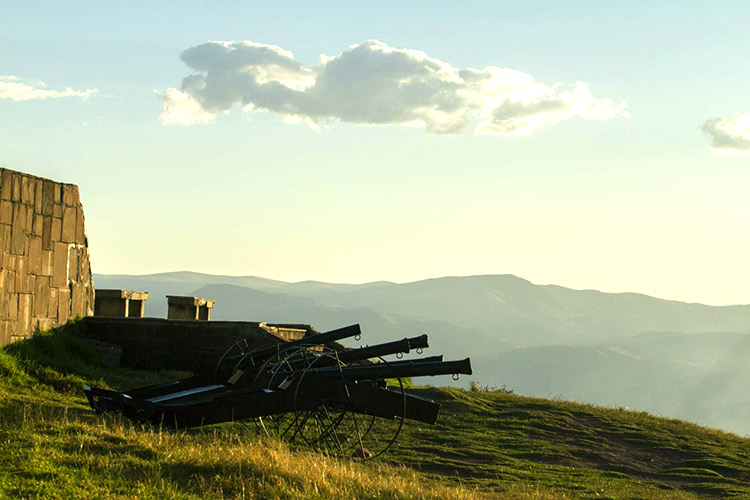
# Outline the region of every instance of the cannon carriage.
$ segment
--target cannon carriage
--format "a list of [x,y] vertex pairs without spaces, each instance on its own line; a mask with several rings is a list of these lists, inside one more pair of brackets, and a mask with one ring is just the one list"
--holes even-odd
[[251,350],[243,339],[230,347],[218,361],[213,372],[171,382],[120,392],[86,386],[85,392],[91,407],[99,413],[120,412],[133,421],[184,428],[228,422],[254,422],[266,433],[293,444],[305,445],[329,453],[369,459],[382,454],[392,445],[406,420],[435,424],[440,406],[436,402],[405,392],[406,378],[451,374],[471,374],[470,360],[444,361],[441,356],[403,360],[386,360],[386,355],[400,357],[414,350],[420,353],[429,346],[427,335],[355,349],[343,347],[338,341],[362,335],[358,324],[346,327],[294,341],[269,345]]

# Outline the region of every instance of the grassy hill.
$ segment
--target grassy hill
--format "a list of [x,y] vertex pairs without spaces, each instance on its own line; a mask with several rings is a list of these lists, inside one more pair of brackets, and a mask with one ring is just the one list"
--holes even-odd
[[156,427],[135,425],[116,416],[98,417],[86,405],[81,389],[86,382],[122,389],[179,377],[186,374],[136,372],[109,367],[76,333],[74,325],[65,330],[41,335],[0,350],[0,496],[37,498],[535,498],[750,498],[750,441],[731,434],[709,430],[677,420],[662,419],[643,413],[518,396],[501,391],[416,388],[412,390],[444,404],[437,426],[407,424],[396,447],[381,461],[363,464],[349,460],[325,457],[266,439],[238,423],[176,432]]

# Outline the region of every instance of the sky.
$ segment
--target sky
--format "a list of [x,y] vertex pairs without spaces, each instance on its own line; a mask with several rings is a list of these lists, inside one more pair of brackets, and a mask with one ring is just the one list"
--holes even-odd
[[669,299],[718,305],[750,303],[750,205],[745,194],[750,183],[749,2],[425,2],[84,2],[0,2],[0,166],[80,185],[94,273],[140,274],[184,270],[209,273],[258,276],[289,281],[314,280],[355,283],[382,280],[404,282],[450,275],[513,274],[537,283],[614,292],[638,292]]

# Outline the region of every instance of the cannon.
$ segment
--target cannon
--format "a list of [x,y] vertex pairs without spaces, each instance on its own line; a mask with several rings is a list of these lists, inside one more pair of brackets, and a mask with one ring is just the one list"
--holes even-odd
[[[232,345],[219,359],[213,372],[161,384],[120,392],[87,386],[84,390],[90,406],[98,413],[118,412],[135,422],[182,428],[232,422],[254,422],[264,433],[296,445],[304,445],[327,453],[371,459],[385,452],[395,441],[406,419],[434,425],[437,420],[440,405],[431,400],[405,392],[405,379],[422,376],[472,374],[470,360],[444,361],[442,356],[405,360],[399,358],[415,349],[419,354],[429,346],[427,335],[353,349],[337,343],[341,340],[362,335],[358,324],[289,342],[275,343],[255,349],[248,349],[249,343],[243,339]],[[394,354],[399,360],[385,360]]]

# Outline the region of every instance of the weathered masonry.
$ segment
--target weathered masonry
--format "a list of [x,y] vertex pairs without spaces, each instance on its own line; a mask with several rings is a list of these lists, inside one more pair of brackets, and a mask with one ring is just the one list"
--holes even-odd
[[95,296],[94,315],[97,316],[122,317],[132,317],[139,318],[144,317],[145,303],[151,295],[147,292],[143,292],[117,289],[98,289]]
[[90,266],[83,210],[80,202],[78,187],[6,169],[0,168],[0,249],[2,253],[0,264],[0,346],[30,335],[38,328],[48,328],[55,324],[62,324],[72,317],[93,315],[94,289]]
[[167,295],[168,305],[168,319],[183,320],[196,320],[209,321],[211,316],[211,309],[215,306],[215,302],[211,299],[187,296],[175,296]]

